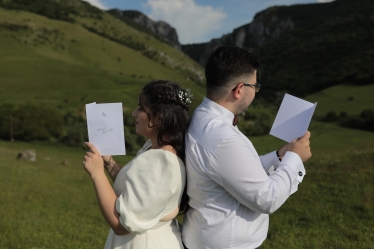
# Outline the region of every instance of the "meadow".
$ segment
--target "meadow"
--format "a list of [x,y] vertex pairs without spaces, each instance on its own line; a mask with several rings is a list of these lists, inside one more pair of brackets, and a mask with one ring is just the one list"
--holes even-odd
[[[109,228],[99,211],[91,181],[82,166],[83,149],[37,143],[0,141],[0,152],[2,159],[0,163],[1,176],[0,183],[0,203],[0,248],[8,249],[19,248],[103,248]],[[268,238],[260,248],[270,248],[374,248],[374,219],[374,174],[372,170],[372,163],[374,159],[374,133],[340,128],[334,125],[313,121],[310,130],[313,156],[306,164],[307,175],[297,191],[280,209],[270,216],[270,227]],[[267,135],[250,138],[260,154],[277,148],[284,143],[278,139]],[[25,149],[35,149],[38,157],[35,162],[20,161],[16,159],[18,153]],[[114,158],[123,165],[131,159],[133,155]]]
[[[52,19],[25,11],[0,8],[0,76],[0,104],[11,104],[18,105],[30,103],[48,106],[64,112],[71,111],[84,116],[84,104],[92,102],[123,102],[125,114],[129,117],[132,109],[136,106],[138,94],[142,86],[153,79],[173,79],[186,88],[190,88],[195,97],[192,110],[200,103],[204,94],[204,87],[198,79],[203,73],[203,68],[183,54],[149,35],[138,31],[104,13],[98,19],[73,15],[75,23]],[[100,213],[91,181],[81,164],[85,150],[47,142],[0,141],[0,249],[33,248],[103,248],[109,228]],[[332,248],[341,249],[357,248],[361,249],[374,248],[374,175],[373,171],[374,151],[374,133],[343,128],[334,123],[325,123],[313,120],[310,127],[313,157],[305,164],[307,174],[297,192],[278,210],[270,216],[270,227],[268,238],[260,249]],[[320,117],[331,111],[358,116],[364,109],[373,108],[374,84],[360,86],[340,85],[328,88],[305,97],[309,101],[318,103],[315,115]],[[260,154],[279,148],[284,142],[269,135],[249,137]],[[20,161],[16,159],[19,152],[26,149],[35,149],[37,154],[36,162]],[[249,113],[275,112],[277,108],[260,105],[249,107]],[[133,158],[132,154],[114,158],[123,165]],[[268,94],[265,88],[258,93],[264,96]],[[253,129],[257,127],[248,125],[246,129]],[[123,45],[124,40],[131,43]]]

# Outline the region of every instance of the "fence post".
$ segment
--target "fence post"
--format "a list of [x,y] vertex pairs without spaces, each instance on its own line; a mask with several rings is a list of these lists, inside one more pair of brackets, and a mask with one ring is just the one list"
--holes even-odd
[[10,141],[13,142],[14,141],[13,134],[13,118],[11,114],[9,118],[10,125],[9,129],[11,130],[9,130],[10,134]]

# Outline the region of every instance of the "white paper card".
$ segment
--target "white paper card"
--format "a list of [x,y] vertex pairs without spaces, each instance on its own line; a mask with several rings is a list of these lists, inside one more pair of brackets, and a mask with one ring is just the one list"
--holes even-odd
[[288,94],[285,94],[282,102],[272,127],[270,131],[270,134],[283,140],[289,142],[301,137],[305,134],[309,126],[312,117],[318,102],[312,103]]
[[91,103],[86,105],[86,109],[87,123],[89,142],[93,144],[99,151],[101,155],[126,155],[125,144],[124,130],[123,121],[123,114],[122,103],[113,103],[101,104]]

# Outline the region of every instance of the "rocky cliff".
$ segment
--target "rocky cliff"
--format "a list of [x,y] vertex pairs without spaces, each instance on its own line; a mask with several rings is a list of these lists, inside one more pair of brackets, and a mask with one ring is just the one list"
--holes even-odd
[[182,50],[192,58],[204,66],[209,55],[214,48],[220,45],[230,45],[237,46],[252,50],[278,38],[284,33],[303,27],[309,22],[314,19],[321,18],[320,14],[328,14],[328,11],[333,3],[328,4],[310,4],[287,6],[277,6],[269,8],[256,14],[252,22],[244,25],[235,29],[231,33],[224,35],[220,38],[214,39],[207,43],[182,45]]
[[179,42],[177,33],[175,28],[174,28],[167,23],[163,21],[154,21],[142,13],[138,11],[130,10],[126,10],[112,9],[108,11],[109,13],[125,22],[131,20],[137,24],[143,27],[149,31],[154,35],[160,39],[170,44],[176,48],[180,50],[181,46]]
[[336,0],[332,2],[321,4],[307,4],[287,6],[275,6],[258,13],[251,23],[244,25],[221,37],[202,44],[183,45],[181,50],[204,66],[209,55],[216,46],[223,45],[236,45],[253,51],[259,58],[263,72],[261,80],[265,88],[259,95],[270,101],[276,99],[286,92],[300,96],[313,93],[334,85],[343,84],[374,84],[374,46],[374,20],[373,16],[374,10],[374,0]]

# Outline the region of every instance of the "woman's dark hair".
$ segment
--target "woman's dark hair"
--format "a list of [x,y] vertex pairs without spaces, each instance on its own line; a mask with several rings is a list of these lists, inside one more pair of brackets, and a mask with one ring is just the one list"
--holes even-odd
[[[183,90],[174,82],[163,80],[156,80],[158,81],[153,81],[144,86],[139,97],[139,106],[144,110],[148,117],[149,121],[156,117],[161,122],[151,126],[157,128],[157,141],[160,146],[171,145],[176,151],[178,156],[185,162],[185,134],[189,124],[190,118],[188,113],[189,109],[189,105],[191,102],[191,97],[189,91]],[[180,213],[186,212],[188,208],[188,198],[185,187],[180,205]]]

